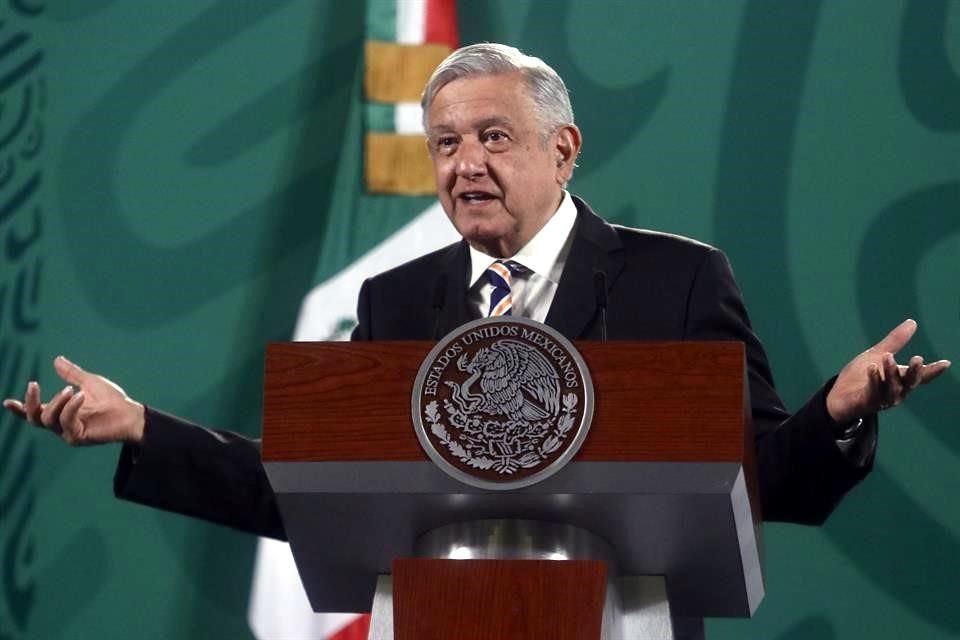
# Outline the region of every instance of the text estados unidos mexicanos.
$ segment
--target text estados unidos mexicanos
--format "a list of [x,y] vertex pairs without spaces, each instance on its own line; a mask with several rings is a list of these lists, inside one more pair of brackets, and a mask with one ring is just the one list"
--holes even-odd
[[537,346],[547,353],[558,366],[567,388],[575,388],[579,386],[579,378],[576,366],[564,349],[553,340],[541,332],[516,325],[494,325],[477,329],[462,336],[452,343],[439,355],[431,366],[424,384],[423,395],[435,396],[439,382],[447,366],[464,352],[464,345],[472,345],[475,341],[498,337],[519,337]]

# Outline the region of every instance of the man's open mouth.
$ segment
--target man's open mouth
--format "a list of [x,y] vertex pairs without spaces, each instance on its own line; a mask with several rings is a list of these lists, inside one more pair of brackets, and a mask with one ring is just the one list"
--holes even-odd
[[475,191],[466,192],[459,195],[460,199],[473,203],[486,201],[494,199],[494,196],[488,193]]

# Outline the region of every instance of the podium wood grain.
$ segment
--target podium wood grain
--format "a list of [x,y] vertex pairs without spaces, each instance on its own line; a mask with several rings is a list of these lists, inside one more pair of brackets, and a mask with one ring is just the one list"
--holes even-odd
[[[743,422],[745,418],[743,346],[738,343],[677,343],[581,342],[576,345],[592,373],[597,391],[593,426],[576,459],[583,461],[717,461],[743,461],[753,450],[745,444]],[[432,342],[395,342],[369,343],[274,343],[267,347],[264,410],[264,461],[427,460],[415,436],[410,416],[410,396],[419,365],[432,347]]]
[[444,640],[458,638],[473,640],[543,640],[580,640],[600,637],[606,585],[606,565],[598,561],[397,559],[393,564],[394,608],[394,636],[396,640]]

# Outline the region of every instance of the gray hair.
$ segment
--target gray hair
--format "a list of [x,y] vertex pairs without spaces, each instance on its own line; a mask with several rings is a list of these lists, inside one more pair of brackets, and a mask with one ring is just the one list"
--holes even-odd
[[428,111],[438,92],[448,83],[467,77],[484,76],[520,72],[526,82],[529,94],[536,106],[537,117],[543,129],[543,139],[561,126],[574,123],[574,116],[566,86],[556,71],[539,58],[527,55],[516,48],[496,43],[480,43],[463,47],[453,52],[434,70],[422,94],[423,123],[425,130]]

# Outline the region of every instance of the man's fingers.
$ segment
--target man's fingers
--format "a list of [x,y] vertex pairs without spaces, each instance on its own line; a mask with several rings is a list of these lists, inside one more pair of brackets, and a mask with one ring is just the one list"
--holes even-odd
[[917,327],[917,323],[912,319],[907,319],[891,331],[879,342],[872,349],[883,352],[884,351],[895,353],[908,343],[916,331]]
[[951,366],[951,362],[948,360],[941,360],[928,364],[922,367],[920,384],[925,384],[933,380],[939,376]]
[[880,366],[882,378],[887,386],[898,386],[901,379],[900,367],[897,363],[893,353],[885,353],[882,357]]
[[54,367],[58,375],[65,381],[73,385],[82,387],[87,378],[90,374],[83,370],[80,366],[73,363],[61,354],[54,359]]
[[23,403],[17,400],[11,399],[5,399],[3,402],[3,407],[11,411],[15,414],[22,419],[26,419],[26,412]]
[[53,428],[59,432],[57,428],[60,423],[60,415],[64,406],[73,395],[73,388],[68,386],[58,393],[47,403],[43,407],[40,421],[44,427]]
[[72,395],[65,404],[60,414],[60,421],[65,437],[69,442],[73,442],[82,437],[83,433],[78,417],[79,411],[84,401],[85,396],[82,390]]
[[905,393],[909,392],[921,383],[923,367],[923,358],[920,356],[913,356],[909,361],[901,377],[901,382]]
[[867,391],[867,396],[866,401],[870,404],[876,403],[879,404],[883,402],[883,397],[884,381],[882,371],[882,365],[879,363],[871,363],[867,369],[868,382]]
[[881,390],[881,404],[883,408],[888,408],[894,406],[899,403],[903,395],[903,388],[901,380],[900,368],[892,354],[888,353],[883,356],[881,363],[883,379]]
[[41,425],[40,418],[42,407],[40,399],[40,391],[39,386],[36,382],[32,381],[28,383],[24,403],[24,412],[27,420],[37,425]]

